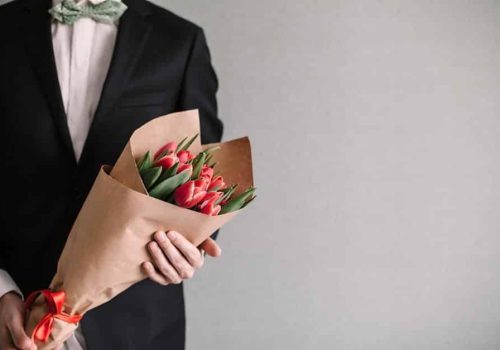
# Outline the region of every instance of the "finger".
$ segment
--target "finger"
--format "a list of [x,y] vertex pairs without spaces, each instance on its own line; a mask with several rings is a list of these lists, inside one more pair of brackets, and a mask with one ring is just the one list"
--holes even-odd
[[182,280],[177,271],[171,264],[167,259],[163,251],[159,246],[157,242],[153,241],[148,244],[148,249],[151,255],[153,262],[157,269],[170,283],[175,284],[179,284]]
[[16,347],[13,345],[10,334],[8,330],[4,325],[0,330],[0,349],[3,350],[16,350]]
[[155,282],[161,285],[167,285],[170,283],[169,282],[163,275],[156,271],[153,264],[152,263],[148,261],[149,262],[144,262],[141,266],[141,267],[143,271],[148,277],[149,278]]
[[194,274],[194,268],[186,259],[183,255],[166,236],[164,232],[159,232],[155,235],[155,239],[157,240],[160,247],[170,263],[174,267],[178,274],[182,279],[187,279],[191,278]]
[[204,250],[208,255],[213,257],[217,257],[221,255],[222,251],[220,247],[216,242],[216,241],[211,238],[209,238],[203,242],[199,247],[199,248]]
[[31,350],[34,344],[30,338],[26,334],[24,330],[22,318],[18,315],[13,317],[11,321],[6,325],[9,331],[14,344],[18,349],[23,350]]
[[202,267],[203,263],[203,257],[199,249],[196,247],[183,236],[175,231],[168,231],[167,236],[173,244],[182,254],[194,268],[198,268]]

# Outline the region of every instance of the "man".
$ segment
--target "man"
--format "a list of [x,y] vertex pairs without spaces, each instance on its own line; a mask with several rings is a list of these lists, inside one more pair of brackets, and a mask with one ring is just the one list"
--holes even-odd
[[[34,344],[23,331],[22,296],[48,286],[56,268],[57,260],[72,224],[93,182],[101,164],[113,164],[133,131],[150,119],[175,111],[196,108],[200,110],[202,138],[203,143],[220,141],[223,126],[217,117],[216,94],[217,82],[203,32],[199,27],[144,0],[82,0],[76,3],[72,0],[16,0],[0,7],[0,154],[3,183],[0,201],[0,350],[34,349]],[[145,262],[142,267],[149,279],[135,285],[106,304],[87,313],[77,330],[63,346],[67,350],[184,349],[185,321],[182,280],[190,277],[203,263],[202,249],[212,256],[220,255],[220,249],[213,240],[208,240],[197,249],[175,232],[157,232],[148,247],[152,262]]]

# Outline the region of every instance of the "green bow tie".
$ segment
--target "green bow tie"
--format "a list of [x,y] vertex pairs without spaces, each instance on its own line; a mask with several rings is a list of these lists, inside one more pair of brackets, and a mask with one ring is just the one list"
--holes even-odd
[[95,5],[89,2],[88,4],[82,5],[77,4],[74,0],[62,0],[61,2],[50,9],[49,12],[55,20],[67,25],[71,25],[79,19],[84,17],[92,19],[100,23],[112,24],[116,22],[128,7],[125,4],[118,0],[105,0],[105,1]]

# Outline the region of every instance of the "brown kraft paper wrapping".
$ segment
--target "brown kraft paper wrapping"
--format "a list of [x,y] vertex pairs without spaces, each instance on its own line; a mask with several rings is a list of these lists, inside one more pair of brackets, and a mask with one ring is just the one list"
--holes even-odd
[[[169,141],[177,141],[200,132],[198,111],[192,110],[159,117],[149,122],[134,132],[112,170],[107,165],[102,168],[72,228],[58,263],[57,271],[50,285],[53,291],[65,290],[66,296],[63,311],[71,315],[76,314],[84,315],[87,311],[108,301],[132,285],[146,278],[140,267],[141,263],[150,259],[146,247],[154,232],[161,230],[174,230],[182,234],[194,245],[199,245],[215,231],[237,215],[239,211],[216,216],[210,216],[174,205],[148,196],[136,166],[136,161],[149,150],[154,151]],[[238,183],[239,192],[253,185],[251,152],[248,137],[218,144],[221,148],[213,154],[218,169],[228,184]],[[46,343],[37,342],[38,349],[54,349],[66,339],[77,326],[54,318],[52,333]],[[47,311],[43,298],[38,296],[26,320],[27,334],[32,334],[34,328]],[[198,137],[190,149],[194,154],[211,145],[201,145]]]

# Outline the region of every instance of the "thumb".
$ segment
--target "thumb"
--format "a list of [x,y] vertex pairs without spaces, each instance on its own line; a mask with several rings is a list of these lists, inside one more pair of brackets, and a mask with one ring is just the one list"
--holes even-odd
[[209,256],[216,257],[220,256],[222,251],[220,247],[213,239],[209,238],[203,242],[199,247],[200,248],[204,250]]
[[9,325],[8,323],[8,329],[11,335],[12,340],[16,347],[17,348],[23,350],[29,350],[36,349],[35,345],[31,339],[27,335],[24,330],[23,323],[22,325],[21,317],[15,317]]

